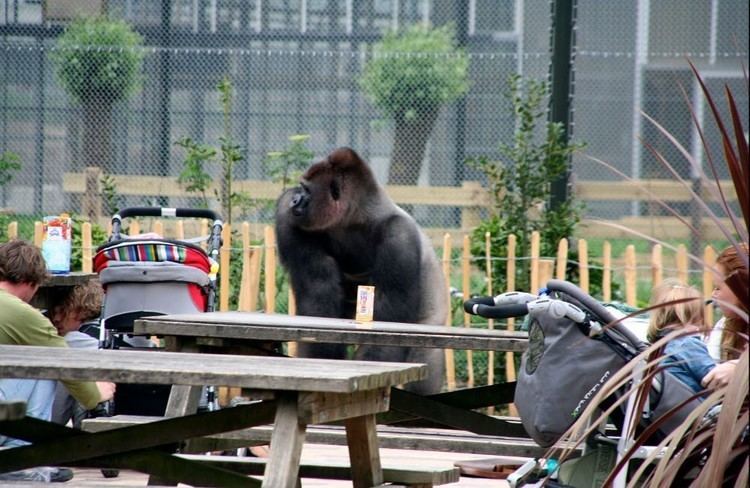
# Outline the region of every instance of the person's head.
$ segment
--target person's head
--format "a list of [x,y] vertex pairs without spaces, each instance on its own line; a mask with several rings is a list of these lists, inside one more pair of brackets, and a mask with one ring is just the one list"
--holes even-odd
[[[748,309],[747,303],[743,303],[735,294],[731,287],[727,283],[727,279],[731,277],[737,276],[747,284],[748,278],[748,269],[745,263],[748,253],[748,245],[742,242],[738,247],[730,246],[724,249],[719,255],[717,259],[716,266],[717,270],[720,275],[716,281],[712,295],[713,298],[725,317],[738,317],[735,307],[747,311]],[[740,253],[744,253],[744,260]]]
[[71,291],[66,299],[52,308],[49,314],[51,321],[57,330],[59,335],[64,336],[69,332],[78,330],[82,323],[95,318],[100,315],[103,299],[103,290],[100,284],[96,281],[91,280],[86,283],[75,286]]
[[[703,303],[700,292],[696,288],[687,285],[676,279],[669,278],[663,281],[652,290],[650,305],[657,307],[650,311],[648,331],[648,341],[655,342],[663,331],[668,332],[689,325],[704,328]],[[680,303],[670,303],[676,301]]]
[[47,271],[46,264],[39,248],[23,240],[12,240],[0,246],[0,287],[24,301],[30,301],[38,288],[47,278]]
[[718,274],[712,295],[714,302],[725,318],[724,332],[722,336],[722,359],[732,359],[738,357],[740,352],[746,347],[746,340],[741,334],[748,335],[748,323],[738,315],[738,309],[748,313],[748,299],[740,300],[728,282],[732,281],[747,286],[749,276],[747,263],[748,251],[748,243],[741,243],[737,246],[729,246],[722,251],[717,258],[716,266]]

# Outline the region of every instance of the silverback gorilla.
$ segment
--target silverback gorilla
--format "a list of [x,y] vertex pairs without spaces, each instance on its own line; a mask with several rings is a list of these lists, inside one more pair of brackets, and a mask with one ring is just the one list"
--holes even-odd
[[[350,148],[339,148],[322,161],[311,166],[302,177],[299,186],[285,191],[277,201],[276,220],[277,239],[280,259],[290,276],[299,315],[353,319],[355,315],[357,285],[375,286],[374,320],[411,323],[444,324],[447,312],[445,283],[433,249],[412,217],[395,205],[375,179],[370,167]],[[419,394],[440,392],[444,375],[444,352],[438,349],[373,346],[359,346],[355,359],[406,362],[420,362],[429,364],[429,377],[408,387]],[[309,344],[299,343],[299,356],[342,359],[346,357],[346,344]]]

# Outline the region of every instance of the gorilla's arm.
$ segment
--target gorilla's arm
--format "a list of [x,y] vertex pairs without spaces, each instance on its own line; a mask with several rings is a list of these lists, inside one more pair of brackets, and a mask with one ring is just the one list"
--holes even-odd
[[277,236],[277,244],[281,261],[289,274],[292,288],[296,297],[297,314],[302,315],[324,317],[340,317],[342,313],[342,299],[343,293],[340,277],[339,267],[335,260],[325,252],[320,236],[303,231],[290,225],[288,221],[289,216],[277,216],[276,232]]
[[422,275],[420,274],[423,251],[421,245],[419,230],[413,222],[402,216],[394,216],[379,224],[381,238],[373,250],[375,254],[375,261],[372,273],[372,281],[376,286],[374,318],[379,321],[419,322],[423,304]]

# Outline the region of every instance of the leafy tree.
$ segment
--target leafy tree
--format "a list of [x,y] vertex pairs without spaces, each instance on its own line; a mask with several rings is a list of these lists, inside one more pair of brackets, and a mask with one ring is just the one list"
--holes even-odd
[[140,48],[143,43],[142,37],[131,29],[127,23],[100,18],[82,18],[71,23],[59,38],[51,57],[56,67],[57,78],[72,98],[81,104],[84,114],[84,166],[102,166],[107,173],[111,172],[111,123],[113,108],[117,102],[124,100],[139,87],[143,54]]
[[374,56],[365,67],[361,82],[363,89],[374,104],[395,122],[395,129],[389,183],[415,185],[418,178],[427,142],[442,105],[458,98],[468,90],[468,59],[463,50],[456,46],[453,30],[450,26],[435,28],[419,25],[415,25],[400,33],[392,31],[374,46]]
[[220,167],[221,173],[220,188],[214,191],[215,196],[221,205],[222,218],[228,223],[232,223],[232,208],[236,206],[246,207],[252,199],[246,192],[232,192],[233,169],[235,165],[244,160],[241,147],[235,143],[231,135],[232,84],[228,78],[224,78],[217,86],[222,106],[224,125],[223,135],[219,137],[220,146],[219,150],[208,144],[199,143],[188,137],[180,138],[175,144],[185,149],[187,154],[182,171],[178,177],[178,183],[189,192],[201,194],[203,206],[208,207],[208,200],[207,193],[212,181],[211,175],[208,171],[207,165],[215,161],[216,156],[220,154]]
[[[490,217],[477,227],[472,234],[472,254],[482,260],[485,255],[485,234],[489,231],[491,238],[491,255],[496,258],[507,258],[507,238],[511,233],[517,236],[517,256],[528,256],[530,251],[530,236],[533,231],[540,231],[541,240],[541,255],[554,256],[560,239],[571,236],[580,218],[582,206],[574,201],[571,195],[561,204],[552,209],[549,204],[552,183],[567,171],[568,160],[573,151],[580,149],[584,145],[565,141],[562,124],[548,122],[539,131],[538,124],[545,113],[542,105],[548,94],[548,87],[544,82],[531,79],[525,80],[520,75],[514,75],[510,77],[508,96],[514,116],[516,129],[511,144],[501,143],[499,149],[502,159],[496,161],[484,156],[466,161],[470,166],[482,172],[487,178],[488,191],[491,196]],[[506,290],[505,261],[498,260],[493,263],[494,290]],[[529,290],[529,261],[519,261],[517,268],[516,285],[518,289]]]

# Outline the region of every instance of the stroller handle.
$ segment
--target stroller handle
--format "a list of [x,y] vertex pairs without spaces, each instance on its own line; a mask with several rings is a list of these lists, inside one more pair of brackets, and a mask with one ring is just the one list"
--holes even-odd
[[209,209],[172,208],[160,207],[129,207],[122,210],[113,216],[113,222],[117,217],[121,220],[125,218],[141,216],[158,217],[198,218],[204,218],[216,221],[221,221],[219,214]]
[[490,319],[500,319],[525,316],[530,312],[527,303],[506,304],[502,305],[495,305],[495,301],[493,297],[483,296],[472,298],[464,302],[464,310],[468,313]]
[[159,217],[198,218],[204,218],[213,220],[209,241],[210,255],[215,259],[217,258],[222,242],[221,236],[223,225],[220,215],[212,210],[207,209],[174,208],[160,207],[128,207],[115,214],[112,218],[112,233],[109,242],[121,239],[121,235],[122,219],[130,217],[144,216]]

